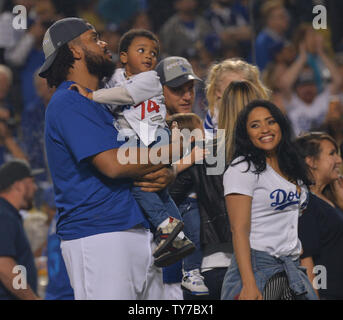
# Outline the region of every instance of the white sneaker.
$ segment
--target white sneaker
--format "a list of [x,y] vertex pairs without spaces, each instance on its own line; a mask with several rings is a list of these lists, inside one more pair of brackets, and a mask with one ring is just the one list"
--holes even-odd
[[183,271],[183,277],[181,287],[188,292],[193,295],[208,295],[209,291],[207,287],[204,283],[204,278],[200,273],[199,269],[192,269],[194,270],[187,271]]

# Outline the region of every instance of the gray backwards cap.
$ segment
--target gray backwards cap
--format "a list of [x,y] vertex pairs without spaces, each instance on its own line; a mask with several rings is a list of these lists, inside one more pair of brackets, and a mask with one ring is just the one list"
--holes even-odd
[[66,18],[59,20],[52,25],[46,32],[42,44],[45,57],[45,62],[41,67],[39,71],[39,76],[45,78],[46,76],[46,71],[50,68],[56,57],[58,52],[59,48],[70,41],[76,38],[83,33],[93,28],[92,26],[83,19],[71,17],[72,18]]
[[157,73],[160,78],[162,85],[166,85],[173,88],[178,87],[191,80],[197,80],[202,81],[200,78],[196,76],[194,72],[190,63],[185,58],[176,56],[171,56],[173,57],[168,57],[159,62],[156,68]]

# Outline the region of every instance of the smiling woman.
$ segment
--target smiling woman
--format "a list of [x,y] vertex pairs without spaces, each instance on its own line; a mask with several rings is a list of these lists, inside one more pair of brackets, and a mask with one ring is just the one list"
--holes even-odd
[[249,115],[247,121],[247,131],[250,139],[254,146],[268,153],[268,154],[275,153],[276,149],[280,142],[281,138],[281,130],[279,125],[269,111],[269,110],[263,107],[256,107]]
[[291,129],[289,123],[277,106],[265,100],[256,100],[249,103],[239,114],[236,125],[234,139],[234,159],[225,173],[223,179],[225,199],[230,221],[233,238],[234,256],[225,276],[222,291],[222,299],[259,300],[274,300],[317,299],[308,279],[301,270],[299,259],[301,248],[301,244],[298,238],[298,218],[301,212],[306,206],[308,194],[306,185],[310,183],[307,177],[305,163],[298,154],[296,149],[291,140]]
[[314,132],[303,135],[297,139],[297,143],[308,166],[314,183],[311,187],[311,192],[308,206],[304,214],[299,221],[299,235],[304,249],[301,262],[307,269],[307,274],[312,281],[316,277],[314,266],[324,266],[326,271],[327,278],[322,279],[321,283],[316,288],[321,299],[343,299],[343,215],[341,203],[343,199],[343,186],[342,179],[339,168],[342,163],[342,160],[338,153],[338,147],[334,139],[325,133],[319,132]]

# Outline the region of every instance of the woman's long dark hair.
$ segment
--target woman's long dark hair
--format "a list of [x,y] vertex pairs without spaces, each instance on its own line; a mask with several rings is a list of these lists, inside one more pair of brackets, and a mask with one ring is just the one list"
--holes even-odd
[[290,123],[277,106],[266,100],[254,100],[247,105],[240,113],[237,120],[234,135],[234,155],[233,159],[242,156],[245,158],[241,161],[233,160],[232,165],[235,165],[243,161],[248,162],[248,170],[250,169],[250,165],[253,164],[256,169],[253,173],[261,174],[266,168],[266,156],[265,151],[254,146],[249,137],[247,131],[247,120],[251,111],[257,107],[265,107],[271,114],[280,127],[282,135],[281,140],[276,151],[277,158],[280,169],[289,179],[296,182],[299,179],[303,181],[306,185],[312,184],[309,178],[308,169],[296,146],[292,140],[293,134]]

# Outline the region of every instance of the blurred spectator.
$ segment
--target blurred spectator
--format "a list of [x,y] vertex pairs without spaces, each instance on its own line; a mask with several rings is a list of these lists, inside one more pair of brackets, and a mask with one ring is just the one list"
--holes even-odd
[[[33,300],[38,299],[36,294],[37,284],[37,273],[32,252],[23,227],[23,222],[19,210],[23,209],[28,210],[32,208],[34,194],[37,188],[33,177],[34,173],[26,162],[16,160],[7,163],[0,167],[0,264],[0,300],[13,300],[20,299]],[[15,281],[19,271],[15,272],[14,268],[19,265],[26,267],[27,282],[27,286],[23,286],[23,279]],[[21,284],[18,288],[14,287],[14,283]],[[19,273],[23,274],[23,270]]]
[[[321,131],[325,132],[335,139],[334,140],[337,142],[337,145],[342,145],[343,141],[343,119],[341,116],[340,118],[330,119],[327,120],[324,124],[324,125],[318,128]],[[343,206],[342,209],[343,211]]]
[[[61,239],[56,235],[56,230],[57,216],[55,215],[50,225],[48,235],[47,253],[48,261],[48,283],[45,294],[45,300],[74,300],[74,293],[70,283],[65,264],[62,255],[60,245]],[[54,202],[52,198],[49,207],[52,211],[54,207]]]
[[11,70],[6,66],[4,65],[0,65],[0,119],[2,119],[8,121],[11,116],[13,113],[13,108],[10,104],[8,100],[9,91],[12,84],[13,78],[13,74]]
[[44,185],[49,181],[48,168],[45,156],[44,143],[44,131],[45,109],[47,106],[54,91],[54,89],[49,88],[45,78],[39,77],[36,70],[34,77],[34,84],[38,97],[28,105],[26,109],[23,110],[21,121],[22,135],[22,141],[23,149],[26,153],[32,168],[45,168],[45,172],[36,177],[36,180],[39,186],[44,188]]
[[289,26],[289,16],[281,0],[268,0],[262,5],[261,10],[264,28],[262,30],[258,35],[256,39],[255,46],[256,64],[262,72],[269,62],[272,62],[275,56],[284,46],[286,42],[285,35],[287,30]]
[[104,19],[106,23],[113,23],[119,26],[126,23],[129,20],[139,11],[141,10],[141,4],[139,0],[115,0],[117,1],[109,0],[99,0],[97,10],[100,16]]
[[106,30],[106,26],[104,21],[100,15],[97,8],[99,0],[81,0],[83,1],[79,1],[78,10],[79,11],[78,16],[89,22],[92,26],[93,25],[98,32],[104,31]]
[[[202,120],[205,118],[207,111],[207,102],[205,92],[205,81],[196,81],[194,84],[195,90],[195,94],[193,106],[191,111],[199,116]],[[206,59],[202,59],[200,55],[196,52],[192,55],[188,56],[184,56],[189,62],[192,66],[194,72],[200,79],[204,80],[206,77],[208,66],[206,63]]]
[[331,34],[330,41],[335,51],[342,51],[343,49],[343,32],[342,23],[343,7],[343,3],[342,1],[330,0],[326,0],[325,5],[327,9],[328,17],[328,26],[330,29]]
[[151,22],[155,31],[160,30],[163,24],[175,13],[174,0],[163,0],[165,1],[157,0],[148,0],[148,5],[147,12],[151,20]]
[[[17,30],[13,28],[12,23],[13,15],[9,13],[10,17],[7,28],[11,30],[13,34],[12,37],[13,40],[7,43],[7,48],[5,52],[5,58],[7,63],[14,67],[22,67],[25,63],[33,48],[40,49],[44,34],[47,28],[48,23],[60,17],[57,13],[52,0],[38,0],[32,1],[26,0],[25,5],[29,14],[28,26],[28,30],[21,29]],[[16,4],[22,4],[22,1],[15,1]]]
[[[10,31],[10,35],[5,48],[4,57],[7,64],[16,71],[17,78],[15,82],[21,89],[20,95],[22,104],[19,108],[23,109],[32,101],[37,97],[33,82],[33,74],[36,69],[41,66],[44,61],[44,55],[42,51],[42,41],[45,32],[50,25],[52,21],[61,17],[54,5],[53,0],[39,0],[31,1],[27,0],[24,4],[26,6],[28,14],[28,30],[14,29],[12,25],[12,12],[2,14],[8,16],[7,25],[4,25],[5,29]],[[15,1],[16,4],[23,4],[23,1]],[[2,42],[0,38],[0,47]]]
[[27,161],[27,157],[23,151],[20,147],[13,135],[10,128],[5,120],[0,119],[0,164],[2,164],[14,158],[22,159]]
[[134,15],[132,19],[129,21],[128,26],[129,28],[140,29],[145,29],[151,31],[152,31],[152,24],[148,15],[145,11],[139,11],[138,13]]
[[[323,38],[323,35],[316,31],[310,23],[301,23],[295,31],[294,36],[294,44],[298,53],[300,51],[299,46],[304,44],[307,54],[307,65],[310,66],[314,73],[316,84],[320,93],[323,90],[330,75],[326,67],[318,54],[318,41],[324,41],[324,39],[317,39],[319,38]],[[323,49],[327,52],[329,52],[329,48],[325,42],[323,42]]]
[[117,63],[117,67],[121,67],[118,50],[119,48],[119,41],[121,37],[121,33],[119,32],[118,27],[114,24],[111,24],[107,25],[105,30],[101,33],[101,39],[104,41],[108,44],[108,50],[111,52],[112,56],[112,60]]
[[[337,52],[335,59],[338,69],[338,70],[340,74],[342,80],[343,78],[343,51],[338,53]],[[340,104],[343,105],[343,81],[339,89],[339,96]]]
[[[3,53],[5,61],[12,62],[13,59],[14,63],[20,60],[20,55],[25,55],[29,49],[26,48],[32,41],[26,39],[22,41],[22,37],[26,34],[26,30],[22,29],[14,29],[12,23],[13,19],[13,15],[12,11],[14,6],[19,5],[24,5],[26,9],[28,16],[27,26],[29,27],[32,23],[32,8],[35,0],[14,0],[8,2],[0,16],[0,46],[4,51]],[[20,49],[16,50],[17,46]]]
[[243,4],[244,1],[230,0],[211,0],[210,8],[205,13],[205,17],[208,19],[211,26],[221,41],[222,46],[237,46],[238,44],[239,55],[247,58],[250,51],[250,40],[252,35],[252,31],[249,22],[249,13],[247,8]]
[[307,65],[307,58],[306,43],[300,44],[300,52],[298,57],[294,62],[284,73],[282,78],[280,78],[280,82],[284,95],[284,105],[289,118],[293,126],[293,129],[296,135],[302,132],[306,132],[323,124],[328,114],[330,100],[338,93],[342,80],[335,63],[324,53],[323,42],[321,37],[316,37],[316,52],[321,59],[331,75],[331,84],[320,93],[316,83],[315,75],[313,69]]
[[78,16],[78,10],[77,12],[78,6],[78,4],[85,1],[86,0],[52,0],[57,13],[60,17],[73,17]]
[[54,203],[54,194],[51,186],[43,190],[41,203],[38,208],[36,203],[35,208],[26,214],[24,222],[24,228],[26,233],[32,250],[35,257],[35,261],[38,273],[38,293],[40,297],[44,298],[48,280],[48,268],[49,260],[47,264],[47,244],[49,227],[55,214],[56,210]]
[[48,229],[50,221],[48,221],[48,216],[42,211],[35,210],[30,212],[25,216],[24,223],[24,228],[32,251],[35,257],[41,257],[43,248],[46,246],[46,241],[48,233]]
[[279,80],[287,69],[287,65],[279,63],[273,62],[274,63],[269,63],[267,67],[265,69],[262,74],[262,81],[271,91],[270,101],[272,101],[275,105],[279,107],[284,114],[286,112],[284,106],[284,96],[281,85]]
[[160,39],[162,43],[162,49],[165,54],[170,55],[181,56],[186,52],[188,53],[197,48],[197,43],[203,41],[207,35],[211,33],[211,28],[208,22],[201,16],[197,14],[197,8],[198,0],[174,0],[175,8],[177,12],[170,18],[164,24],[160,33]]
[[13,131],[15,124],[15,120],[11,117],[13,111],[7,100],[8,93],[12,83],[12,73],[10,69],[4,65],[0,65],[0,165],[12,158],[17,158],[26,159],[26,156],[23,150],[21,149],[13,135]]
[[37,93],[34,86],[34,72],[44,63],[44,54],[42,48],[42,43],[44,35],[49,26],[55,21],[63,17],[61,12],[59,12],[55,6],[55,1],[51,0],[36,0],[35,5],[33,9],[36,14],[36,18],[33,24],[26,34],[31,34],[31,46],[25,58],[23,57],[16,66],[20,66],[20,76],[22,92],[23,108],[24,109],[33,101],[37,98]]

